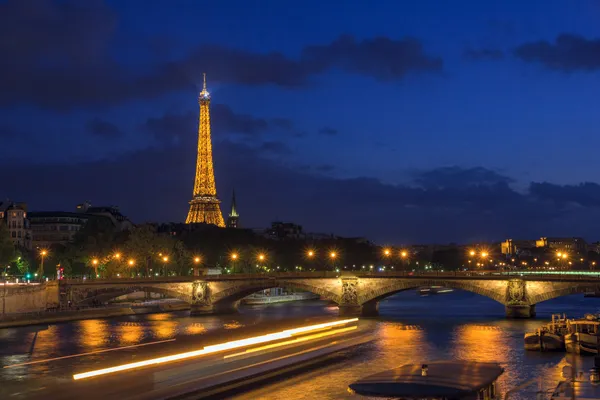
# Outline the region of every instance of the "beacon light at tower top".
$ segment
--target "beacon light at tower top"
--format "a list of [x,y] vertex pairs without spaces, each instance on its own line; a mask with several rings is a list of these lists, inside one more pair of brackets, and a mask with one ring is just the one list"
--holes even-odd
[[157,365],[214,353],[221,351],[230,350],[257,344],[265,343],[287,338],[297,335],[330,328],[339,326],[358,321],[358,318],[348,319],[295,328],[268,334],[204,347],[203,349],[166,356],[102,369],[73,375],[74,380],[84,379],[113,373],[141,368],[146,366]]

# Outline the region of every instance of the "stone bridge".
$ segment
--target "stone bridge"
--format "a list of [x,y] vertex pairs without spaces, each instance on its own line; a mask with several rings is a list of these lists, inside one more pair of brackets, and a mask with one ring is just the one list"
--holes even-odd
[[314,273],[286,273],[266,275],[222,275],[199,277],[181,277],[149,279],[123,279],[76,281],[72,280],[60,281],[61,304],[70,301],[76,305],[91,304],[94,300],[103,301],[129,293],[140,291],[159,293],[188,302],[191,306],[193,315],[234,312],[242,298],[261,290],[276,287],[281,287],[312,292],[338,305],[341,315],[377,315],[379,301],[398,292],[425,286],[440,286],[472,292],[492,299],[504,305],[507,317],[516,318],[527,318],[535,316],[535,305],[540,302],[566,295],[600,290],[600,276],[566,275],[544,275],[510,276],[495,274],[458,273],[409,275],[405,273],[373,273],[339,274],[328,272]]

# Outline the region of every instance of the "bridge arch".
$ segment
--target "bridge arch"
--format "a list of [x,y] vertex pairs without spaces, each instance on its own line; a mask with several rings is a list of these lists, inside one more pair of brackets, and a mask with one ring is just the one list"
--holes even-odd
[[76,291],[71,294],[71,297],[75,305],[88,305],[95,301],[104,302],[125,295],[137,292],[154,293],[161,294],[171,298],[175,298],[183,301],[189,303],[191,302],[191,297],[188,293],[183,293],[158,286],[146,285],[137,285],[133,286],[123,286],[92,288],[88,288],[84,291]]
[[570,283],[564,283],[545,285],[544,290],[540,290],[530,289],[530,294],[528,300],[532,305],[557,298],[575,294],[583,294],[587,292],[600,292],[600,284],[583,284],[575,282]]
[[483,281],[457,280],[437,280],[433,279],[421,280],[395,280],[390,280],[389,284],[381,285],[359,296],[359,303],[366,309],[376,310],[379,302],[388,297],[400,292],[426,286],[439,286],[471,292],[491,299],[505,306],[506,296],[506,287],[490,287],[481,283]]
[[339,305],[340,299],[340,295],[319,285],[315,285],[307,282],[291,280],[258,280],[260,281],[241,282],[237,285],[228,287],[220,291],[211,293],[212,301],[213,305],[219,308],[231,306],[236,307],[239,302],[244,298],[259,291],[277,287],[285,288],[309,292],[319,295],[322,299],[332,301]]

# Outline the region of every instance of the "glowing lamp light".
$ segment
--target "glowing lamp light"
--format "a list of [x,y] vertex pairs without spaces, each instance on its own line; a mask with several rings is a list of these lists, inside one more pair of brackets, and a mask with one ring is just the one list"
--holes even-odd
[[135,262],[133,259],[130,259],[128,262],[129,265],[132,266],[136,263]]
[[232,253],[231,255],[231,259],[236,260],[238,258],[238,254],[236,253]]
[[384,254],[385,256],[389,256],[391,252],[389,249],[384,249]]
[[168,256],[165,256],[161,259],[165,262],[168,262],[169,259]]
[[313,250],[309,250],[307,253],[308,257],[312,257],[314,256],[314,252]]
[[263,254],[259,254],[258,257],[259,260],[261,261],[265,260],[265,255]]
[[401,253],[401,257],[404,258],[406,258],[408,254],[407,253],[406,251],[402,251]]
[[194,258],[194,262],[197,264],[200,263],[201,260],[200,257],[199,258],[198,256]]
[[337,253],[335,251],[331,251],[333,252],[330,252],[330,258],[334,259],[335,258],[337,257]]

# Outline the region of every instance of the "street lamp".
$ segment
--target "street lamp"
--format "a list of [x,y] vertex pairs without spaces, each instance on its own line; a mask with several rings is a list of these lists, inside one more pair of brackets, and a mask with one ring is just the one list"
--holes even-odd
[[116,259],[120,259],[121,257],[121,253],[117,252],[114,254],[114,258]]
[[481,256],[482,258],[486,258],[488,257],[488,253],[484,251],[482,253],[481,251]]
[[95,258],[93,259],[92,260],[92,265],[93,265],[96,277],[98,277],[97,267],[98,267],[99,260]]
[[164,256],[163,255],[162,260],[164,262],[163,273],[165,277],[166,275],[166,266],[169,260],[169,257],[168,256]]
[[257,258],[258,258],[259,261],[264,261],[266,257],[265,256],[265,255],[261,253],[262,254],[259,254]]
[[234,252],[234,253],[231,254],[231,258],[232,260],[236,260],[238,258],[238,254]]
[[477,253],[473,250],[472,250],[469,252],[470,256],[473,256]]
[[383,250],[384,256],[388,257],[389,255],[390,257],[391,251],[391,250],[387,248]]
[[135,261],[132,259],[131,258],[128,262],[129,266],[133,266],[135,265]]
[[43,249],[40,252],[41,260],[40,271],[40,275],[42,275],[44,270],[44,259],[47,254],[48,254],[47,250]]

